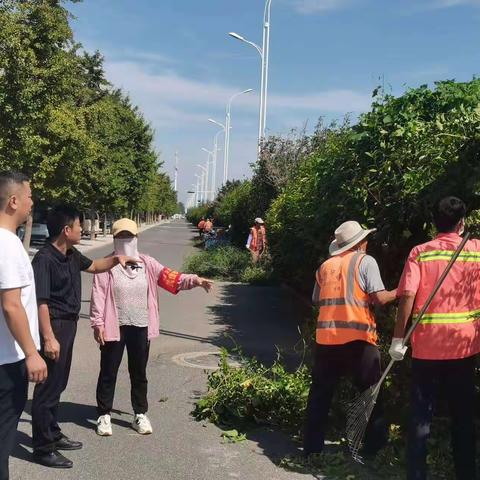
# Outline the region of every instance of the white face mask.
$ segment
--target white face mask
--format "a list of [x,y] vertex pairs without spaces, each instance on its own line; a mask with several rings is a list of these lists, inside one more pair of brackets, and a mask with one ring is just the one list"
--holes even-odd
[[133,237],[129,238],[114,238],[114,247],[115,255],[131,256],[137,258],[139,257],[137,246],[137,237]]

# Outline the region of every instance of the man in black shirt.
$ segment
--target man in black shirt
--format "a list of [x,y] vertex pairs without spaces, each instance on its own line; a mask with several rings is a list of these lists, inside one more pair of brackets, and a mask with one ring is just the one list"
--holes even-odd
[[57,468],[72,468],[72,462],[61,454],[58,450],[74,450],[82,448],[82,442],[74,441],[63,435],[57,421],[57,414],[61,394],[67,386],[72,357],[73,347],[81,305],[81,272],[85,271],[93,274],[107,271],[120,263],[124,268],[127,263],[137,263],[136,259],[124,256],[109,257],[92,261],[73,247],[81,240],[80,214],[76,209],[61,205],[51,210],[48,216],[47,223],[50,237],[48,242],[35,256],[32,262],[35,278],[42,348],[41,353],[47,363],[48,377],[45,383],[37,385],[33,393],[32,410],[33,456],[36,462],[46,466]]

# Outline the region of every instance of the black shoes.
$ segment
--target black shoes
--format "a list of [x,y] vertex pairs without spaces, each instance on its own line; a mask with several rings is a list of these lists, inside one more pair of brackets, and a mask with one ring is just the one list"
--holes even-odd
[[55,444],[56,450],[77,450],[82,448],[83,446],[82,442],[72,440],[65,436],[62,437],[62,438],[58,440]]
[[63,469],[72,468],[73,462],[67,458],[63,456],[60,452],[56,451],[48,453],[38,452],[34,451],[33,456],[34,461],[37,463],[47,467],[54,468]]

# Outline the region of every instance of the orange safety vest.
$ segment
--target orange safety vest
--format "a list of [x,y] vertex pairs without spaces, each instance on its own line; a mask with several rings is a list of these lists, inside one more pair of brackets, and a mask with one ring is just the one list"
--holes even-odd
[[204,227],[204,228],[206,232],[210,232],[213,226],[213,223],[209,221],[206,221]]
[[319,306],[319,312],[316,333],[316,343],[326,345],[337,345],[359,340],[376,345],[377,337],[375,320],[370,308],[370,302],[369,295],[362,290],[358,278],[359,265],[365,254],[361,252],[350,251],[345,254],[332,257],[323,263],[318,270],[316,276],[320,291]]
[[266,239],[266,230],[264,226],[261,226],[257,229],[256,227],[252,227],[251,230],[252,237],[250,245],[250,250],[255,251],[255,252],[260,250],[260,248],[264,248],[265,247]]
[[201,220],[198,224],[197,228],[200,230],[204,229],[205,225],[205,221],[203,220]]

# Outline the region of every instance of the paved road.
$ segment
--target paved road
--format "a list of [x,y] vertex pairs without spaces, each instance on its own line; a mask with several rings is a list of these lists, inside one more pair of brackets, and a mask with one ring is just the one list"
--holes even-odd
[[[240,444],[223,444],[221,430],[213,425],[196,422],[190,415],[196,395],[206,389],[206,373],[202,369],[182,366],[171,360],[173,356],[188,352],[217,351],[219,346],[229,342],[222,334],[226,332],[236,337],[249,353],[256,353],[265,360],[275,357],[275,343],[290,349],[298,339],[295,321],[297,308],[290,297],[277,289],[227,284],[217,285],[214,293],[209,295],[198,289],[175,296],[160,292],[161,337],[152,343],[149,367],[149,416],[155,429],[153,435],[142,437],[130,428],[131,416],[128,376],[125,359],[121,367],[112,418],[114,431],[112,437],[99,437],[94,433],[95,411],[95,388],[99,365],[99,351],[92,338],[87,316],[91,283],[91,277],[85,273],[83,280],[83,305],[76,343],[69,387],[61,399],[60,415],[64,433],[85,443],[82,451],[68,452],[75,465],[71,470],[52,470],[30,463],[30,402],[21,420],[18,437],[19,444],[11,461],[11,479],[85,480],[89,479],[116,480],[130,479],[195,480],[237,479],[248,480],[306,479],[314,477],[286,472],[273,463],[296,447],[281,435],[269,432],[254,435],[254,439]],[[140,235],[140,248],[170,267],[181,268],[184,257],[191,252],[192,232],[184,222],[173,222],[148,230]],[[107,254],[111,248],[103,247],[88,254],[93,258]],[[263,322],[248,319],[256,311]]]

